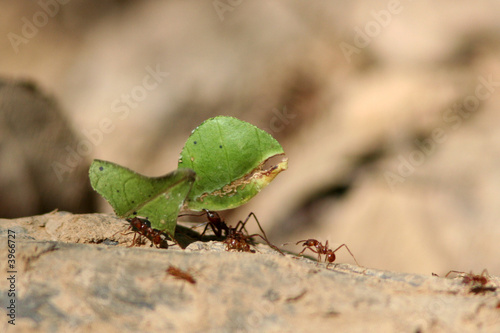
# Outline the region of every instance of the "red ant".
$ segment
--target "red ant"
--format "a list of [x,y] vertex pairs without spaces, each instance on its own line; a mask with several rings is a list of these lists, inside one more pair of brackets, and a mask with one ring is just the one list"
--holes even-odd
[[451,273],[463,274],[462,279],[462,283],[471,286],[469,291],[476,294],[483,293],[487,291],[495,291],[498,287],[490,286],[486,286],[489,281],[490,281],[487,276],[489,274],[485,268],[480,275],[474,274],[472,272],[468,273],[463,272],[454,270],[449,271],[445,276],[446,279]]
[[451,273],[461,274],[465,275],[463,277],[463,281],[461,281],[465,284],[469,284],[476,283],[483,285],[487,284],[489,280],[488,280],[486,276],[487,272],[486,268],[481,274],[481,275],[474,274],[471,272],[472,273],[467,273],[459,271],[453,270],[449,271],[445,276],[446,279]]
[[196,280],[194,279],[192,275],[187,272],[180,269],[174,266],[169,266],[166,271],[167,273],[171,275],[175,278],[178,279],[182,279],[192,284],[196,284]]
[[[240,252],[256,252],[250,249],[250,243],[253,237],[260,237],[272,248],[279,252],[279,253],[283,255],[285,254],[274,245],[270,243],[255,214],[251,212],[244,221],[239,221],[235,227],[228,226],[227,224],[220,216],[217,212],[203,209],[209,221],[200,235],[201,238],[205,233],[209,225],[216,236],[217,237],[221,238],[224,231],[225,242],[226,246],[226,250],[236,250]],[[257,233],[250,235],[244,233],[246,224],[252,216],[253,216],[262,234],[263,235]]]
[[225,238],[229,237],[230,229],[230,227],[226,224],[224,220],[222,220],[218,213],[214,211],[210,211],[206,209],[203,209],[209,221],[200,235],[201,238],[205,233],[209,225],[216,236],[217,237],[221,237],[222,235],[222,231],[226,232],[225,233]]
[[[132,243],[129,247],[133,246],[139,241],[141,236],[144,236],[151,241],[151,246],[155,245],[156,248],[168,248],[168,244],[164,233],[157,229],[152,228],[149,220],[137,217],[129,219],[125,219],[131,224],[127,230],[132,230],[134,233],[134,237]],[[139,239],[136,240],[137,235],[139,235]]]
[[[261,225],[256,216],[253,212],[249,213],[244,221],[239,221],[235,227],[228,226],[221,218],[217,212],[211,211],[205,209],[209,222],[214,233],[221,234],[224,229],[226,238],[224,242],[226,245],[226,250],[235,249],[233,250],[248,252],[255,252],[250,249],[249,241],[251,241],[253,237],[260,237],[272,248],[279,252],[279,253],[283,255],[285,254],[274,245],[270,243]],[[255,220],[262,234],[257,233],[250,235],[245,235],[243,232],[246,224],[252,216]]]
[[308,239],[306,240],[297,241],[296,245],[303,242],[304,249],[297,255],[300,256],[303,252],[308,249],[313,252],[318,254],[318,262],[322,261],[321,260],[321,255],[324,254],[325,256],[325,262],[328,262],[327,267],[331,264],[336,260],[335,252],[339,250],[341,247],[345,247],[350,254],[353,258],[357,265],[360,266],[356,259],[346,244],[341,245],[334,250],[329,249],[328,244],[328,239],[324,245],[316,239]]
[[[258,234],[250,235],[245,235],[242,231],[248,219],[248,217],[243,224],[240,220],[235,228],[229,227],[226,232],[226,239],[223,241],[226,245],[226,250],[236,250],[240,252],[250,252],[254,253],[255,251],[250,248],[249,242],[253,236],[258,236],[262,238],[272,247],[274,246],[268,242],[265,238]],[[226,223],[222,221],[224,224]]]

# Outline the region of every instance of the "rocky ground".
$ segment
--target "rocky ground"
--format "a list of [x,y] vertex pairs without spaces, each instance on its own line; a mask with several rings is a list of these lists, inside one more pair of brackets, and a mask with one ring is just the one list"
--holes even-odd
[[[451,278],[401,273],[371,269],[369,263],[358,266],[341,263],[327,266],[306,258],[299,259],[290,254],[284,256],[264,245],[256,245],[256,253],[226,252],[222,242],[193,242],[184,251],[175,246],[164,249],[151,248],[148,244],[138,247],[128,247],[133,235],[123,235],[126,225],[123,220],[104,214],[76,215],[63,212],[54,212],[45,215],[9,220],[0,220],[1,252],[7,254],[7,236],[15,233],[15,274],[8,274],[7,259],[0,261],[1,273],[16,278],[10,283],[16,294],[11,298],[2,284],[1,296],[2,304],[9,304],[10,299],[15,299],[15,326],[9,325],[5,316],[1,325],[3,332],[87,332],[91,331],[122,332],[152,331],[173,332],[306,332],[329,331],[356,332],[498,332],[500,327],[500,277],[487,275],[487,284],[465,283],[463,275]],[[180,277],[168,273],[171,268],[181,270]]]

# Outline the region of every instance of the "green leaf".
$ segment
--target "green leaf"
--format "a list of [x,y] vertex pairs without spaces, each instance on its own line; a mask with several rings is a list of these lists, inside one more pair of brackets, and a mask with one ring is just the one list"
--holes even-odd
[[[178,168],[189,168],[195,171],[197,175],[196,180],[186,199],[185,208],[196,211],[203,209],[220,210],[234,208],[247,202],[274,179],[276,175],[287,168],[287,160],[284,156],[283,148],[270,134],[248,123],[232,117],[218,116],[207,120],[194,130],[188,139],[181,153],[178,164]],[[276,165],[267,166],[269,159],[278,155],[282,157],[281,161]]]
[[111,162],[95,159],[91,165],[89,172],[89,176],[92,187],[109,202],[117,215],[123,218],[129,218],[135,216],[147,217],[150,221],[153,228],[170,233],[174,236],[178,213],[195,179],[195,171],[188,169],[179,169],[161,177],[146,177],[126,168]]

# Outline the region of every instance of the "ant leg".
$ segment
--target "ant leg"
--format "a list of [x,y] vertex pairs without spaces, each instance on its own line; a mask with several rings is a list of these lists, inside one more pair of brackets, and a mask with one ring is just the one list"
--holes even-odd
[[132,229],[132,227],[130,224],[129,227],[124,231],[118,231],[111,236],[112,237],[114,237],[116,234],[121,233],[123,235],[127,235],[135,231],[132,231],[129,233],[126,232]]
[[258,234],[254,234],[247,237],[250,238],[257,236],[261,238],[272,248],[277,251],[284,256],[286,255],[278,248],[274,245],[272,244],[265,238],[262,235]]
[[321,254],[320,253],[310,246],[306,246],[297,256],[303,255],[302,254],[303,252],[308,249],[317,254]]
[[[245,226],[249,219],[252,215],[254,213],[250,213],[245,219],[246,220],[242,221],[240,220],[236,225],[234,229],[237,233],[241,233],[244,230],[247,234],[248,236],[248,231],[247,231]],[[239,230],[237,229],[240,228]]]
[[276,250],[281,254],[284,256],[285,256],[285,254],[275,246],[271,244],[266,235],[265,232],[261,226],[261,225],[258,219],[254,213],[252,211],[247,217],[243,225],[244,226],[251,216],[253,216],[262,234],[263,235],[258,235],[263,239],[264,239],[269,246]]
[[170,232],[166,231],[163,232],[166,233],[169,237],[171,241],[172,241],[182,249],[183,249],[181,245],[178,242],[173,236]]
[[[242,229],[243,230],[248,234],[247,229],[246,231],[245,225],[248,219],[247,218],[244,222],[240,221],[237,223],[234,229],[236,233],[242,233]],[[237,229],[240,228],[239,230]]]
[[206,232],[207,229],[209,225],[209,223],[207,222],[203,231],[200,235],[200,239],[203,237]]
[[[134,235],[132,242],[129,246],[126,247],[132,247],[136,245],[137,244],[136,240],[137,234],[137,232],[135,232]],[[140,238],[142,236],[139,236],[139,240]]]
[[[195,228],[202,225],[203,224],[205,224],[205,227],[203,231],[200,235],[200,240],[203,237],[206,232],[209,223],[208,222],[204,222],[206,223],[203,223],[193,227],[191,228]],[[197,214],[187,213],[178,215],[178,217],[191,216],[202,216],[207,214],[204,211],[203,213]],[[213,227],[212,228],[213,230]]]
[[303,250],[296,256],[301,256],[305,251],[306,250],[310,247],[304,247]]
[[490,277],[489,273],[486,268],[482,271],[481,276],[487,277]]
[[466,273],[461,271],[451,270],[445,275],[445,278],[449,278],[448,277],[451,273],[462,274],[468,274]]
[[250,218],[252,216],[253,216],[262,234],[267,241],[267,234],[266,236],[265,232],[261,226],[261,225],[258,219],[254,213],[252,211],[247,217],[244,222],[243,225],[245,225]]
[[[217,229],[212,222],[208,222],[208,226],[209,224],[215,236],[218,238],[222,237],[222,231],[221,229]],[[226,229],[226,235],[225,235],[227,238],[227,231]]]
[[360,266],[356,259],[346,244],[343,244],[341,245],[331,252],[333,252],[334,253],[342,247],[345,247],[350,254],[353,258],[355,262],[358,266]]

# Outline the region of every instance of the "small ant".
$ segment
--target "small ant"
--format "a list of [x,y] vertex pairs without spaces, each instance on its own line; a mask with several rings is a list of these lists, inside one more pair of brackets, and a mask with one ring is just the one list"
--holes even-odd
[[468,273],[463,272],[454,270],[449,271],[445,276],[446,279],[451,273],[462,274],[462,283],[466,285],[470,285],[470,292],[475,294],[482,293],[489,291],[495,291],[498,287],[490,286],[486,286],[489,281],[487,275],[489,275],[485,268],[480,275],[474,274],[472,272]]
[[172,276],[177,279],[181,279],[186,281],[192,284],[196,284],[196,281],[192,275],[187,272],[180,269],[172,265],[167,268],[166,272]]
[[[151,227],[151,222],[147,219],[137,217],[129,219],[125,219],[131,224],[127,230],[132,230],[134,233],[134,237],[132,243],[129,247],[134,246],[140,240],[141,236],[144,236],[151,241],[151,246],[155,245],[156,248],[168,248],[168,244],[165,235],[161,230],[155,229]],[[136,240],[137,235],[140,237]]]
[[303,242],[304,249],[297,255],[300,256],[305,250],[309,249],[313,252],[318,254],[318,262],[322,261],[321,260],[321,255],[324,254],[325,256],[325,262],[328,262],[327,267],[331,264],[336,260],[335,252],[339,250],[341,247],[345,247],[350,254],[353,258],[357,265],[360,266],[356,259],[346,244],[341,245],[334,250],[329,249],[328,244],[328,239],[324,245],[316,239],[308,239],[306,240],[297,241],[296,245]]
[[476,283],[483,285],[487,284],[489,280],[486,276],[487,272],[486,268],[481,274],[481,275],[474,274],[471,272],[472,273],[467,273],[459,271],[453,270],[449,271],[445,276],[446,279],[451,273],[461,274],[465,275],[463,277],[463,281],[461,281],[465,284],[469,284]]

